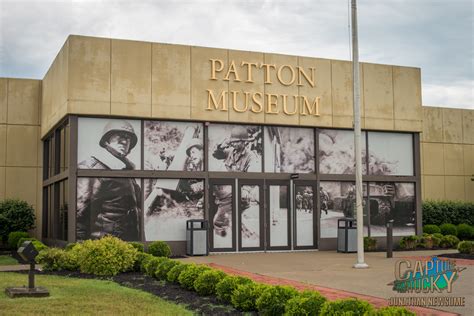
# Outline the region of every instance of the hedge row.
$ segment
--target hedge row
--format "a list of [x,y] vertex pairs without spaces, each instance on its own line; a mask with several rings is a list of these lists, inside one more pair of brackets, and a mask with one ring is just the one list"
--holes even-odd
[[474,239],[474,227],[468,224],[462,223],[457,226],[453,224],[445,223],[439,226],[432,224],[430,224],[423,226],[423,233],[432,234],[438,233],[444,235],[453,235],[457,237],[462,240],[469,240]]
[[447,223],[456,225],[464,223],[470,225],[474,225],[474,202],[450,201],[432,201],[428,200],[423,202],[422,206],[423,216],[423,225],[441,225]]

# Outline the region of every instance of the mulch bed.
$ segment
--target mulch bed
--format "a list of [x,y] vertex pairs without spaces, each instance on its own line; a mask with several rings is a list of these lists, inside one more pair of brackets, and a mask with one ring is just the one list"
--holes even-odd
[[[96,279],[113,281],[123,286],[141,290],[150,293],[168,301],[178,304],[183,304],[188,309],[197,314],[206,315],[242,315],[243,313],[235,309],[230,305],[224,304],[215,297],[206,297],[200,296],[195,292],[186,290],[177,285],[157,280],[140,272],[129,272],[120,274],[113,277],[104,277],[72,271],[37,271],[36,274],[51,275],[89,279]],[[21,271],[20,273],[28,274],[28,271]]]

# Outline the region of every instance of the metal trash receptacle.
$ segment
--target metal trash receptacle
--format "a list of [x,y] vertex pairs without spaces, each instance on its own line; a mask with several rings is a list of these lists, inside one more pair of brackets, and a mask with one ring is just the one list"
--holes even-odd
[[348,253],[357,252],[357,226],[355,218],[344,218],[338,220],[338,224],[337,235],[338,236],[337,243],[337,252],[343,252]]
[[208,220],[194,220],[187,220],[186,225],[186,254],[190,256],[208,256]]

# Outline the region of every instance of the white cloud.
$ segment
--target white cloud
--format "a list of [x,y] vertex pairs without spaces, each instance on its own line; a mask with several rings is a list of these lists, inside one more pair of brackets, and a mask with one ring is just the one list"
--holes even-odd
[[[350,60],[348,19],[349,15],[348,0],[226,1],[157,1],[27,0],[0,0],[0,76],[42,78],[68,35],[75,34],[235,49]],[[469,0],[446,1],[442,0],[359,0],[358,5],[359,19],[360,57],[362,61],[378,63],[421,67],[423,73],[424,103],[437,104],[446,106],[473,105],[474,101],[471,94],[465,92],[469,87],[457,83],[473,82],[473,2]],[[449,92],[439,93],[443,89],[438,87],[449,87]]]
[[434,106],[441,106],[446,107],[474,109],[474,105],[473,101],[474,97],[474,80],[467,81],[444,83],[446,84],[423,84],[422,88],[423,94],[423,105]]

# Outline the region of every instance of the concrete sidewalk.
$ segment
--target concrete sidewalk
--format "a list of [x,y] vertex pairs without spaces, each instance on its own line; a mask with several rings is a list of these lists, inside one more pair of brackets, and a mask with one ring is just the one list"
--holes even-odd
[[[281,253],[257,253],[213,255],[206,257],[194,257],[181,260],[183,261],[212,264],[219,267],[228,268],[263,276],[294,281],[309,285],[314,285],[337,290],[380,298],[385,300],[391,297],[404,296],[409,296],[409,294],[402,295],[394,292],[388,284],[395,279],[394,272],[395,262],[401,258],[424,257],[450,252],[446,250],[436,251],[394,252],[394,258],[386,259],[384,253],[366,253],[366,261],[371,268],[359,270],[351,268],[356,260],[356,254],[345,254],[332,251]],[[473,310],[474,299],[473,294],[474,266],[470,265],[468,260],[459,260],[457,266],[467,266],[466,270],[462,271],[460,277],[454,284],[452,293],[440,295],[433,294],[429,296],[444,296],[465,297],[466,307],[437,307],[437,309],[467,315],[474,315]],[[412,294],[412,296],[420,296],[423,294]]]

